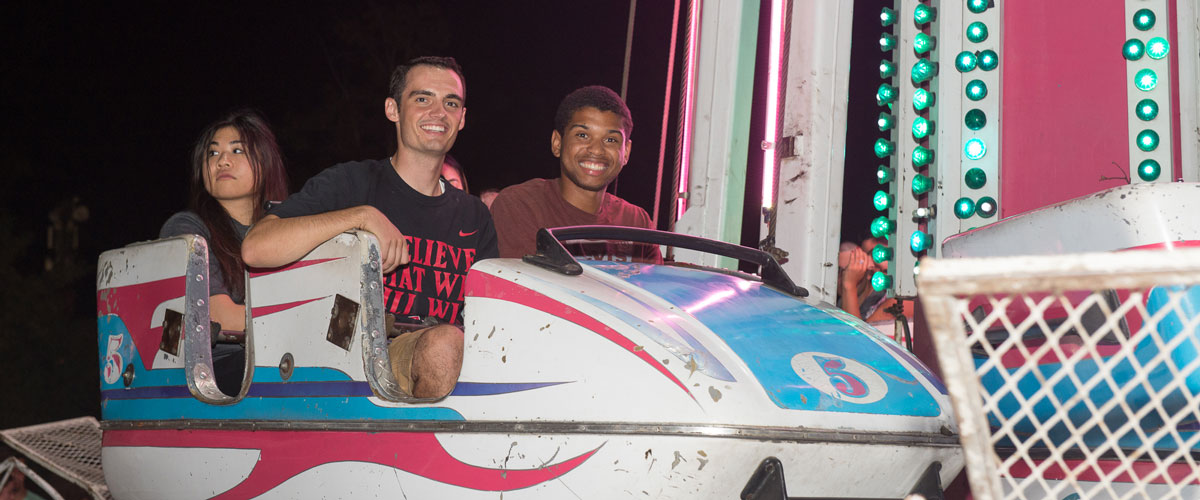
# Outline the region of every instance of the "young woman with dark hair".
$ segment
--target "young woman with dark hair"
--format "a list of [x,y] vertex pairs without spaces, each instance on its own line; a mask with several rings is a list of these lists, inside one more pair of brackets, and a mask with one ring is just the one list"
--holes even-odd
[[[250,226],[264,216],[267,201],[282,201],[288,195],[288,181],[281,154],[274,135],[264,118],[254,111],[239,110],[230,113],[205,128],[194,146],[191,157],[190,192],[188,210],[174,214],[160,229],[160,238],[186,234],[196,234],[204,237],[208,245],[209,267],[210,319],[220,324],[222,330],[245,331],[245,267],[241,255],[241,244]],[[219,344],[214,348],[213,359],[218,385],[224,393],[233,395],[240,391],[245,355],[243,346]]]

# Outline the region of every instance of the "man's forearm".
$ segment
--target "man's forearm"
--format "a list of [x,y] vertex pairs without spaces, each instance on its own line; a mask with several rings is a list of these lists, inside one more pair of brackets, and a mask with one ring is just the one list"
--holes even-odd
[[247,235],[242,246],[242,256],[246,265],[253,267],[276,267],[289,264],[299,259],[326,241],[343,232],[363,227],[362,207],[352,207],[345,209],[307,216],[284,218],[269,215],[255,224]]

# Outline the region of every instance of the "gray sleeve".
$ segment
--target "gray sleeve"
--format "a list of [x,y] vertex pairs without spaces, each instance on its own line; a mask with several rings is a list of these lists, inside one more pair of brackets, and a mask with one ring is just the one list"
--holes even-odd
[[[186,234],[194,234],[203,237],[207,243],[211,236],[205,224],[195,213],[188,211],[175,213],[165,222],[160,230],[159,238],[164,238]],[[220,266],[216,259],[209,253],[209,296],[222,294],[231,295],[225,284],[224,276]]]

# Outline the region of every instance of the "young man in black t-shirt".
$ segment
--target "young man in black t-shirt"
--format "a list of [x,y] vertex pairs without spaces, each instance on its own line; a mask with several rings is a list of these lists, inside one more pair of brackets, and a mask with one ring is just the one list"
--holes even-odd
[[300,192],[290,197],[251,229],[242,246],[245,264],[257,267],[278,267],[298,260],[317,246],[344,231],[360,229],[373,233],[379,240],[383,270],[385,307],[394,315],[416,319],[435,318],[446,324],[402,335],[389,348],[394,373],[407,392],[418,397],[441,397],[452,391],[462,365],[463,333],[454,323],[461,324],[464,278],[473,261],[498,256],[496,235],[489,211],[480,200],[469,196],[440,179],[443,158],[465,123],[465,92],[461,70],[452,58],[422,57],[396,68],[391,78],[390,95],[385,101],[385,115],[395,124],[398,148],[391,158],[339,164],[310,179]]

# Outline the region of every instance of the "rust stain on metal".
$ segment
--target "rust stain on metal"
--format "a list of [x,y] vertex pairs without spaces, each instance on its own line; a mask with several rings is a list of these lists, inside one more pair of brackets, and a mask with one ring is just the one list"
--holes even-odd
[[719,402],[722,396],[722,394],[719,390],[714,387],[710,386],[709,389],[709,393],[712,398],[714,402]]

